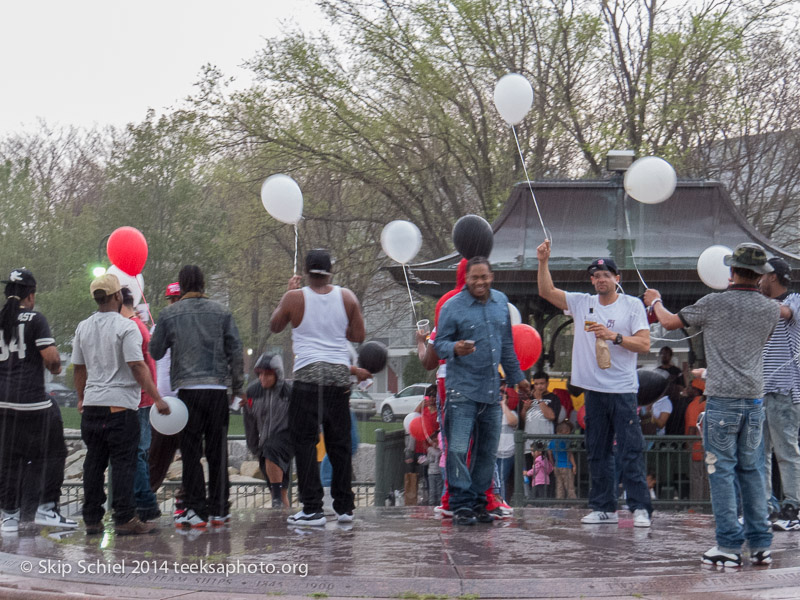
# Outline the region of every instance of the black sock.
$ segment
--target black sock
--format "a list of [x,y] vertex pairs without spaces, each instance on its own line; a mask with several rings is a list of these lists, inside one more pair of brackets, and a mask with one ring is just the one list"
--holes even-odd
[[281,489],[282,491],[282,483],[270,483],[270,487],[271,493],[273,498],[278,499],[282,499]]

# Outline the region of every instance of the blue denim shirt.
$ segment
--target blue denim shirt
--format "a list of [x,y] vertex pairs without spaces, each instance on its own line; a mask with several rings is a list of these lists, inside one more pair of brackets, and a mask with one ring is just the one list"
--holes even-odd
[[[434,347],[439,357],[447,361],[446,387],[448,399],[456,399],[461,395],[474,402],[493,403],[499,401],[499,381],[498,365],[502,364],[508,385],[513,386],[524,379],[514,350],[507,298],[502,292],[490,289],[490,298],[484,303],[472,296],[466,288],[446,302],[440,313]],[[455,343],[460,340],[475,340],[475,351],[465,356],[456,356],[453,351]]]

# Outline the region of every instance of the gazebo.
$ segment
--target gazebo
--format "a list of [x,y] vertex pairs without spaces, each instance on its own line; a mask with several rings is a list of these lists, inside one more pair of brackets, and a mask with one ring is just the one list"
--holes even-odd
[[[704,249],[716,243],[731,247],[743,242],[755,242],[765,247],[769,254],[783,258],[795,269],[800,268],[800,257],[781,249],[749,225],[733,204],[723,185],[717,181],[680,180],[672,197],[660,204],[647,205],[634,200],[624,192],[621,175],[610,179],[522,182],[515,185],[502,213],[493,223],[494,247],[489,258],[495,275],[494,287],[504,292],[520,311],[524,322],[529,322],[543,334],[548,323],[562,312],[538,296],[536,248],[545,238],[532,197],[535,195],[544,224],[552,241],[550,268],[556,286],[567,291],[593,292],[586,270],[592,259],[612,256],[622,272],[621,284],[628,295],[641,295],[645,288],[636,272],[637,267],[647,286],[659,289],[668,308],[676,311],[712,291],[699,279],[696,261]],[[454,253],[434,260],[410,266],[409,279],[413,289],[424,295],[438,297],[454,287],[460,254]],[[552,349],[559,332],[570,323],[565,320],[550,337],[550,359],[552,363]],[[404,283],[401,267],[389,267],[397,283]]]

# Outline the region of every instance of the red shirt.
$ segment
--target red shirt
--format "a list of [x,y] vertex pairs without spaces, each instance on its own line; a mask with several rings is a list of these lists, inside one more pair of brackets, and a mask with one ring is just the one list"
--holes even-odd
[[[151,336],[148,330],[142,321],[137,315],[130,318],[137,324],[143,340],[142,349],[144,360],[151,374],[154,384],[156,383],[156,363],[149,353],[148,348],[150,342]],[[142,389],[139,408],[151,407],[154,403],[154,399]]]

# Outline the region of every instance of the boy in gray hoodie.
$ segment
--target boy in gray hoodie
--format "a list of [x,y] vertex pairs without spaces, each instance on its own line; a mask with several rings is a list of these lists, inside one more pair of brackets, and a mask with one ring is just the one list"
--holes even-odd
[[288,507],[288,472],[292,457],[288,418],[291,385],[285,381],[283,364],[281,356],[265,353],[260,356],[255,365],[254,370],[258,378],[247,388],[243,411],[246,442],[249,450],[258,457],[260,468],[270,484],[273,508]]

